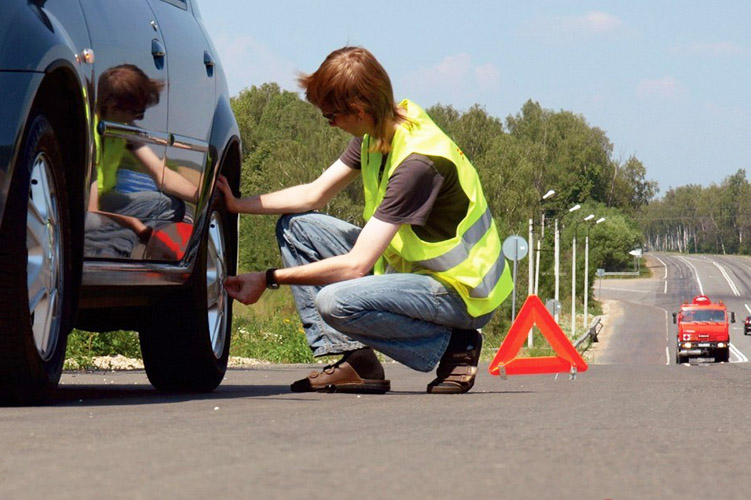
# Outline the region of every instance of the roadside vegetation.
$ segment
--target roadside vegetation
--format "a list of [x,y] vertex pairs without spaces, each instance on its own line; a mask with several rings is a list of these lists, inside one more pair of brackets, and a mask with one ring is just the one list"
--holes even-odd
[[[589,125],[583,116],[567,111],[552,111],[531,100],[523,104],[519,112],[502,119],[491,116],[478,104],[463,112],[440,104],[426,108],[430,116],[456,141],[477,168],[501,235],[519,234],[527,240],[529,219],[534,220],[536,234],[540,234],[543,213],[547,224],[540,254],[539,296],[544,299],[554,296],[554,227],[556,220],[560,231],[560,274],[562,311],[570,311],[572,240],[577,239],[577,310],[582,310],[585,238],[589,239],[589,283],[594,284],[597,267],[611,271],[632,270],[633,258],[628,252],[643,245],[643,229],[639,224],[643,210],[658,191],[655,183],[646,179],[646,168],[634,155],[624,160],[613,156],[613,145],[603,130]],[[281,90],[276,83],[246,89],[231,100],[243,141],[243,166],[241,188],[243,194],[259,193],[313,180],[340,155],[350,136],[328,125],[319,112],[296,93]],[[284,289],[264,294],[260,302],[250,308],[236,303],[231,355],[286,363],[313,362],[290,293]],[[266,216],[241,216],[240,225],[239,272],[281,266],[274,228],[277,218]],[[113,354],[120,350],[138,356],[137,334],[128,331],[101,335],[75,331],[70,338],[68,354],[85,365],[93,356]],[[356,224],[362,223],[362,186],[355,182],[326,207],[325,212]],[[511,299],[506,300],[484,331],[487,346],[499,346],[510,325]],[[517,309],[523,303],[528,287],[527,259],[520,262],[517,274]],[[606,221],[596,225],[583,221],[590,213]],[[543,201],[542,194],[555,189],[555,196]],[[570,319],[560,319],[565,332]],[[578,204],[582,207],[571,214],[568,209]],[[591,307],[596,307],[589,289]],[[567,332],[573,337],[582,332]]]
[[642,222],[646,241],[650,249],[686,253],[751,254],[751,184],[747,179],[746,171],[742,169],[724,179],[719,185],[713,184],[707,187],[696,185],[688,185],[669,189],[661,199],[653,201],[643,209]]

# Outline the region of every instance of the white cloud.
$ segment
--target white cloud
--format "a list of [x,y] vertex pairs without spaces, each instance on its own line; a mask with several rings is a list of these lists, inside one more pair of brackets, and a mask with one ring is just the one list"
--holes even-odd
[[224,70],[227,77],[230,95],[235,95],[244,88],[269,82],[276,82],[284,89],[296,91],[298,90],[295,78],[297,74],[294,64],[279,57],[270,49],[250,36],[246,35],[235,37],[221,35],[213,38],[220,55]]
[[720,42],[695,42],[676,46],[671,49],[672,54],[683,55],[716,56],[728,56],[747,55],[751,54],[751,50],[735,43],[726,41]]
[[577,25],[581,26],[584,30],[593,33],[603,33],[612,32],[620,28],[622,24],[618,18],[604,12],[592,11],[581,17],[577,18],[573,18],[573,22]]
[[740,128],[745,127],[744,123],[748,123],[751,119],[751,115],[747,109],[742,106],[726,105],[722,105],[712,101],[708,101],[702,104],[702,110],[713,120],[717,120],[727,124]]
[[465,53],[447,56],[436,65],[417,69],[405,77],[405,81],[409,86],[426,85],[441,89],[455,90],[496,90],[500,85],[501,78],[499,69],[491,63],[480,65],[474,64],[470,55]]
[[495,65],[489,63],[484,65],[478,66],[474,69],[475,74],[475,78],[479,87],[483,89],[492,90],[499,88],[501,79],[501,73]]
[[467,54],[460,54],[453,56],[449,56],[432,68],[426,68],[426,73],[431,74],[435,77],[450,81],[456,83],[466,79],[470,73],[472,67],[471,56]]
[[656,79],[643,79],[638,83],[636,91],[637,96],[642,98],[680,99],[687,95],[688,91],[680,82],[673,77],[669,76]]
[[547,38],[551,37],[594,36],[618,33],[623,30],[624,26],[623,22],[617,17],[611,14],[600,11],[590,11],[585,14],[577,16],[561,16],[541,18],[528,27],[527,31],[534,35]]
[[491,63],[478,64],[474,62],[472,56],[466,53],[462,53],[444,57],[441,61],[431,66],[420,67],[394,81],[396,98],[409,97],[424,106],[429,106],[437,103],[450,104],[460,109],[482,102],[487,102],[498,95],[501,87],[501,72],[498,67]]

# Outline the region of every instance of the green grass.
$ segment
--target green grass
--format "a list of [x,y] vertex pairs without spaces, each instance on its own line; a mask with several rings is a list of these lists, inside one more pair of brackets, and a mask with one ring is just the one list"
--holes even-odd
[[100,333],[78,330],[74,330],[69,334],[64,368],[69,370],[80,369],[90,369],[94,368],[93,358],[97,356],[107,356],[120,354],[126,357],[140,359],[140,347],[137,333],[130,331],[119,331]]
[[233,333],[230,355],[257,359],[278,363],[312,363],[314,359],[307,343],[301,323],[297,314],[289,286],[265,293],[257,304],[250,306],[245,306],[236,302],[234,306]]
[[[328,362],[338,357],[314,358],[308,345],[296,310],[290,288],[283,286],[280,290],[266,292],[256,305],[246,306],[236,302],[234,306],[233,328],[230,355],[275,363],[313,363],[317,361]],[[90,369],[94,367],[93,358],[99,356],[121,355],[131,358],[141,359],[137,332],[125,331],[98,333],[75,330],[69,336],[65,369]],[[482,357],[484,361],[492,360],[506,335],[509,325],[501,320],[502,310],[483,330],[484,344]],[[533,348],[527,348],[525,342],[519,356],[549,356],[556,355],[538,328],[533,328]],[[572,339],[584,332],[581,327],[577,326],[577,335],[573,336],[568,332],[571,316],[561,313],[560,324],[564,332]],[[590,315],[601,314],[599,303],[592,301]],[[578,326],[582,319],[577,318]]]

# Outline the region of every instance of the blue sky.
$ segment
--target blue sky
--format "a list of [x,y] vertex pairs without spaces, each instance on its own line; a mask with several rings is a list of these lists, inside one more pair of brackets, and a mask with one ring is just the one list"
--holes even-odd
[[624,161],[633,154],[645,164],[648,179],[658,181],[661,191],[688,184],[711,185],[743,168],[751,175],[751,4],[748,0],[591,2],[583,1],[506,1],[384,0],[368,3],[334,0],[198,0],[204,21],[220,54],[233,96],[246,87],[272,81],[296,92],[295,73],[314,71],[329,52],[344,45],[361,45],[373,52],[390,74],[397,99],[408,97],[426,107],[439,103],[463,110],[480,103],[490,114],[503,119],[518,112],[529,98],[554,111],[565,110],[582,115],[590,125],[604,129],[614,146],[613,157]]

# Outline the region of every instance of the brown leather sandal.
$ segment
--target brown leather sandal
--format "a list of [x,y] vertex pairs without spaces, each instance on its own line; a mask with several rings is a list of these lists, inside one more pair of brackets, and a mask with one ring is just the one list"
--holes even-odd
[[295,382],[290,386],[291,392],[332,392],[361,393],[382,394],[390,390],[390,381],[382,379],[362,379],[347,361],[327,366],[321,371],[313,371],[305,378]]
[[430,382],[427,387],[427,393],[440,394],[455,394],[466,393],[473,387],[476,375],[478,371],[477,367],[480,356],[482,344],[482,335],[477,331],[477,336],[472,349],[467,351],[453,352],[446,352],[443,356],[438,366],[436,379]]

